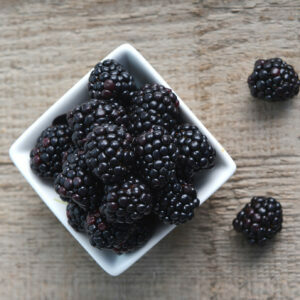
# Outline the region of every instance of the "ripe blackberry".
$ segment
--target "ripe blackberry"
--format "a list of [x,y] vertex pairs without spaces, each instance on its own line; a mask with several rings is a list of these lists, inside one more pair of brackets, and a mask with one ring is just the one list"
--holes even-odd
[[262,246],[267,240],[272,238],[277,232],[281,231],[283,218],[282,213],[282,208],[279,202],[273,198],[263,197],[253,197],[250,203],[246,204],[244,208],[237,214],[237,217],[233,221],[233,226],[236,231],[244,233],[245,236],[249,241],[252,244],[256,243]]
[[104,125],[95,127],[91,133],[87,137],[87,141],[84,147],[86,154],[86,162],[89,168],[93,173],[96,176],[101,179],[104,184],[108,184],[118,182],[122,180],[128,172],[135,158],[132,143],[132,137],[124,128],[113,124],[102,124]]
[[149,215],[131,226],[129,232],[129,234],[126,240],[119,244],[114,246],[113,250],[118,254],[127,253],[137,249],[144,245],[149,239],[155,227],[155,220],[153,215]]
[[105,186],[105,194],[103,200],[103,204],[101,210],[105,215],[109,222],[127,223],[129,224],[133,223],[142,218],[146,215],[150,215],[152,208],[152,197],[149,188],[137,178],[131,175],[129,178],[122,182],[111,185]]
[[108,223],[104,215],[102,215],[100,211],[96,209],[96,211],[88,213],[86,220],[86,231],[89,237],[91,245],[99,249],[104,249],[102,248],[111,249],[125,242],[129,236],[131,225],[127,224],[112,223]]
[[88,87],[90,96],[92,98],[101,99],[108,99],[112,98],[120,100],[124,105],[128,102],[130,98],[130,93],[136,89],[133,77],[127,72],[123,66],[114,60],[109,59],[99,62],[94,68],[90,75]]
[[164,129],[158,126],[156,126],[148,131],[138,136],[135,140],[135,151],[137,158],[137,168],[146,182],[154,189],[159,189],[165,186],[175,174],[176,162],[178,155],[178,150],[172,137],[166,133]]
[[75,150],[68,155],[64,163],[62,168],[62,172],[57,176],[54,183],[55,189],[62,199],[66,201],[72,200],[84,210],[90,210],[95,208],[99,205],[103,195],[102,190],[102,184],[97,181],[90,173],[87,167],[85,160],[85,155],[84,151],[80,150]]
[[177,164],[177,174],[179,178],[188,179],[192,177],[194,173],[202,169],[208,169],[213,167],[215,163],[216,156],[216,152],[214,148],[210,145],[206,136],[202,134],[196,126],[189,124],[182,124],[184,125],[179,125],[171,132],[171,136],[175,139],[177,146],[179,150],[179,154]]
[[130,118],[136,132],[140,133],[148,131],[153,125],[157,125],[162,126],[168,130],[171,130],[177,123],[179,119],[179,102],[176,96],[171,89],[165,88],[164,86],[157,84],[146,84],[143,88],[136,92],[134,94],[131,101],[132,104],[130,108]]
[[194,209],[199,206],[200,202],[197,196],[196,190],[192,184],[184,182],[180,180],[170,182],[164,189],[157,194],[157,201],[153,208],[154,213],[158,215],[159,219],[166,224],[174,224],[178,225],[186,222],[190,220],[194,217]]
[[254,65],[254,70],[252,74],[248,77],[248,83],[252,96],[270,101],[277,101],[286,100],[298,94],[299,90],[300,82],[297,74],[291,65],[289,65],[279,58],[266,59],[268,60],[261,59],[257,60]]
[[85,232],[85,224],[86,220],[87,212],[81,208],[76,204],[72,202],[69,202],[66,209],[66,213],[69,225],[74,229],[79,232]]
[[63,152],[69,149],[72,145],[71,136],[72,133],[68,126],[64,125],[57,125],[55,126],[51,126],[44,130],[39,137],[34,147],[30,153],[30,163],[31,169],[37,173],[41,177],[45,177],[52,178],[56,176],[61,171],[62,167],[62,160]]
[[124,125],[129,128],[129,117],[126,112],[123,106],[119,105],[116,103],[109,103],[105,104],[101,101],[93,99],[88,102],[79,105],[69,112],[67,116],[68,123],[70,127],[73,131],[72,138],[73,142],[79,146],[79,147],[83,147],[86,140],[86,136],[97,126],[106,123],[112,123],[118,125]]

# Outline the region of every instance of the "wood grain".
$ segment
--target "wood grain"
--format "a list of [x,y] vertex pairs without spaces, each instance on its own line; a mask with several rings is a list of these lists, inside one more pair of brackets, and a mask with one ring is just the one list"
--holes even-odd
[[[300,28],[300,4],[298,0],[269,0],[241,1],[235,0],[181,1],[177,0],[45,1],[2,0],[0,14],[0,133],[0,291],[1,299],[241,299],[300,299],[300,211],[299,206],[300,154],[300,97],[285,103],[269,104],[251,99],[245,82],[256,58],[280,56],[300,70],[299,32]],[[40,200],[9,160],[8,153],[9,146],[19,135],[101,58],[123,42],[133,43],[185,101],[234,158],[238,167],[236,174],[200,208],[194,220],[178,228],[124,274],[116,278],[106,275],[67,232]],[[272,195],[281,201],[284,209],[284,228],[274,241],[261,250],[250,246],[232,231],[231,222],[235,214],[254,195]]]

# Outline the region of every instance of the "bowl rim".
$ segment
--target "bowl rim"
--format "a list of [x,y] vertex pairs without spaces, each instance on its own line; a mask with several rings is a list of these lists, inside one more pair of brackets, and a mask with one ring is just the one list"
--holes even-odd
[[[28,174],[27,169],[24,168],[24,161],[20,154],[29,151],[24,149],[29,146],[27,141],[39,123],[43,124],[45,128],[50,125],[52,118],[52,114],[64,107],[66,99],[72,99],[72,94],[79,89],[84,89],[91,71],[91,70],[85,75],[74,85],[58,100],[52,105],[31,125],[22,133],[12,145],[9,150],[9,154],[10,158],[28,182],[38,194],[42,200],[65,227],[81,245],[92,257],[102,269],[112,276],[117,276],[124,272],[153,247],[170,232],[177,226],[171,225],[165,226],[164,233],[158,238],[147,244],[138,250],[138,255],[131,257],[130,262],[121,266],[111,267],[103,258],[101,262],[95,257],[95,253],[89,250],[84,243],[79,238],[77,233],[58,215],[44,198],[44,194],[38,182],[33,180]],[[181,110],[188,115],[190,122],[198,127],[207,137],[210,143],[214,146],[221,157],[226,169],[226,173],[216,186],[206,195],[201,199],[201,205],[233,175],[236,169],[236,164],[224,148],[206,128],[176,93],[174,92],[177,96],[180,102]],[[118,47],[109,54],[103,60],[120,55],[132,55],[149,71],[156,82],[165,86],[171,88],[167,83],[142,55],[132,46],[127,43]]]

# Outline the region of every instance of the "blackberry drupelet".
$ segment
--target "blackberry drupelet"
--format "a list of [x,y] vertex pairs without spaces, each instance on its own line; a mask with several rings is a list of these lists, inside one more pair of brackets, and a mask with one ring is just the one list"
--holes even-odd
[[109,99],[113,98],[119,101],[123,104],[127,104],[130,98],[130,93],[136,90],[135,82],[133,78],[125,68],[120,64],[114,60],[109,59],[102,62],[99,62],[94,68],[89,78],[89,82],[88,86],[89,92],[91,98],[102,99]]
[[81,208],[75,203],[71,202],[69,202],[66,209],[66,213],[69,225],[74,229],[79,232],[85,232],[85,224],[86,220],[87,212]]
[[126,131],[124,127],[111,124],[102,124],[104,125],[95,127],[91,133],[87,137],[87,141],[85,144],[84,148],[86,152],[86,163],[95,176],[101,179],[104,184],[119,182],[126,176],[135,159],[135,156],[133,148],[131,135]]
[[280,58],[266,59],[268,60],[260,59],[255,62],[254,69],[253,73],[248,77],[248,83],[252,96],[270,101],[280,101],[289,99],[298,94],[299,90],[300,82],[297,74],[291,65],[289,65]]
[[108,223],[104,215],[102,215],[100,211],[96,210],[88,213],[86,220],[86,231],[89,237],[91,245],[99,249],[104,249],[102,248],[111,249],[123,243],[128,239],[131,228],[134,225],[124,224],[112,223]]
[[171,89],[165,88],[164,86],[157,84],[146,84],[143,88],[136,92],[134,94],[131,101],[130,114],[131,121],[133,125],[136,132],[141,133],[148,131],[153,125],[157,125],[162,126],[168,130],[170,130],[178,123],[179,117],[179,102],[176,96]]
[[150,215],[152,208],[152,197],[149,188],[137,178],[133,176],[130,177],[122,182],[111,185],[105,186],[105,191],[103,199],[103,203],[101,207],[101,210],[105,215],[108,221],[111,222],[126,223],[130,224],[135,222],[141,219],[146,215]]
[[159,189],[163,187],[175,176],[176,168],[176,163],[178,155],[178,150],[172,137],[166,133],[166,131],[161,127],[155,125],[152,129],[138,136],[135,140],[135,151],[137,159],[137,168],[146,182],[154,189]]
[[63,165],[67,159],[69,154],[73,153],[75,151],[80,150],[74,145],[70,145],[72,146],[65,151],[63,151],[62,156],[62,167]]
[[153,209],[154,213],[158,215],[159,219],[166,224],[173,224],[178,225],[186,222],[190,220],[194,217],[194,209],[200,205],[195,188],[191,183],[187,183],[180,180],[176,181],[176,180],[171,182],[161,191],[157,195],[157,201]]
[[281,231],[283,218],[282,213],[282,208],[279,202],[273,198],[263,197],[253,197],[250,203],[246,204],[244,208],[238,213],[236,218],[233,221],[233,226],[236,231],[242,232],[251,244],[264,245],[267,240],[272,238],[277,232]]
[[97,126],[106,123],[112,123],[118,125],[123,125],[129,128],[129,117],[126,112],[124,107],[115,103],[110,103],[104,104],[103,101],[93,99],[88,102],[79,105],[69,112],[67,116],[68,123],[70,127],[73,131],[72,137],[73,143],[82,148],[86,140],[86,136]]
[[85,160],[85,155],[84,151],[78,149],[68,154],[62,168],[62,172],[57,176],[54,183],[55,189],[62,199],[66,201],[72,200],[84,210],[89,210],[94,209],[100,205],[101,200],[103,196],[103,191],[102,184],[91,175],[87,167]]
[[177,146],[179,150],[179,154],[177,164],[177,176],[183,179],[188,180],[192,177],[194,173],[202,169],[208,169],[214,167],[216,156],[216,152],[214,148],[210,145],[206,136],[202,134],[196,126],[189,124],[182,124],[184,125],[179,125],[171,132],[171,136],[175,139]]
[[72,143],[71,138],[72,132],[67,125],[58,125],[54,126],[51,126],[44,130],[41,134],[37,140],[35,147],[31,150],[30,155],[30,163],[31,169],[37,173],[41,177],[54,178],[62,169],[62,158],[64,151],[66,151],[71,147]]
[[154,230],[156,221],[153,215],[150,215],[146,217],[134,224],[130,227],[129,234],[126,240],[119,244],[114,246],[113,250],[118,254],[127,253],[137,249],[143,246],[149,239]]

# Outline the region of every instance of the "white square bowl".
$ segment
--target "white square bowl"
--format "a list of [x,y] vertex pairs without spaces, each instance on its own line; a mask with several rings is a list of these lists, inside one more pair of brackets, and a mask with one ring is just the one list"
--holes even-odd
[[[99,250],[91,246],[86,235],[75,231],[68,224],[65,211],[66,203],[60,200],[53,187],[50,183],[40,178],[33,173],[30,167],[29,158],[29,154],[42,130],[49,126],[55,117],[70,110],[76,105],[89,98],[87,89],[90,72],[89,72],[52,106],[21,135],[14,143],[11,147],[9,152],[11,159],[29,183],[49,208],[66,228],[81,245],[104,270],[112,276],[116,276],[122,273],[132,265],[177,226],[173,225],[158,225],[151,239],[141,248],[129,254],[117,255],[111,251],[103,250]],[[209,141],[216,150],[217,155],[216,166],[212,169],[201,172],[196,176],[195,180],[198,197],[201,204],[205,201],[231,177],[235,171],[236,167],[235,163],[226,151],[203,125],[179,97],[181,113],[185,120],[197,126],[202,133],[206,135]],[[123,44],[103,59],[114,59],[123,64],[134,77],[138,86],[147,83],[157,83],[170,87],[137,50],[128,44]]]

